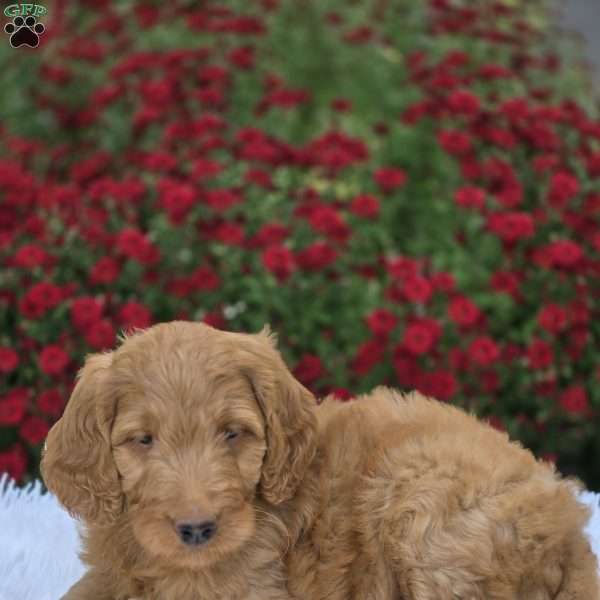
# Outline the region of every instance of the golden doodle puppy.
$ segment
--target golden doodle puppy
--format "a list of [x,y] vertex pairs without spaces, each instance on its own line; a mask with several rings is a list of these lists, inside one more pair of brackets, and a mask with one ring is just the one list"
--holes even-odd
[[199,323],[171,322],[128,336],[117,350],[88,358],[61,420],[51,430],[42,462],[43,479],[65,507],[86,523],[83,557],[90,570],[64,597],[69,600],[423,600],[599,600],[596,560],[582,531],[588,514],[574,497],[575,484],[563,480],[551,469],[499,432],[459,410],[413,393],[406,396],[381,387],[368,396],[346,403],[327,398],[321,404],[289,373],[267,330],[255,335],[222,332]]

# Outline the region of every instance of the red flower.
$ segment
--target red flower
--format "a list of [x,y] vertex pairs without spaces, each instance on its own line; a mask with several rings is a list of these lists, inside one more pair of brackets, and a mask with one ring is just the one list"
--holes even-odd
[[465,115],[472,116],[478,113],[480,106],[479,98],[472,93],[466,90],[456,90],[447,97],[448,106],[453,112]]
[[47,311],[57,306],[62,300],[63,296],[60,288],[52,283],[46,282],[41,282],[32,286],[21,300],[19,304],[19,308],[24,317],[31,319],[38,319],[44,315]]
[[133,228],[126,228],[119,233],[116,240],[117,249],[124,255],[129,258],[137,260],[143,264],[152,265],[158,261],[159,256],[158,251],[152,244],[146,235]]
[[464,208],[482,209],[485,205],[485,192],[483,189],[476,187],[471,187],[467,186],[458,189],[455,193],[454,199],[457,205]]
[[5,472],[16,481],[19,482],[25,473],[27,465],[27,455],[24,449],[20,445],[15,444],[8,450],[0,452],[0,474]]
[[71,319],[74,325],[79,329],[85,329],[101,319],[103,310],[102,304],[92,297],[81,297],[74,300],[71,306]]
[[527,349],[527,354],[529,365],[535,369],[543,369],[549,367],[552,363],[554,359],[552,347],[547,343],[542,340],[534,340]]
[[568,322],[568,314],[565,308],[556,304],[550,303],[542,308],[538,316],[538,322],[541,327],[547,331],[554,334],[558,333],[566,327]]
[[370,340],[361,344],[356,355],[352,361],[351,368],[356,375],[366,375],[372,368],[383,360],[384,352],[385,348],[379,340]]
[[325,242],[316,242],[300,251],[296,254],[295,261],[300,268],[309,271],[319,271],[334,263],[337,258],[337,251]]
[[333,207],[326,205],[322,205],[313,210],[309,218],[312,227],[318,232],[328,236],[335,240],[343,243],[350,235],[350,229],[341,216]]
[[85,334],[85,338],[88,344],[93,348],[97,350],[103,350],[110,349],[115,343],[116,334],[113,325],[107,320],[105,319],[93,324]]
[[460,131],[444,130],[438,134],[438,141],[442,148],[451,155],[459,156],[469,153],[472,147],[471,139],[468,134]]
[[211,267],[205,266],[200,266],[191,275],[190,279],[193,289],[200,291],[213,291],[218,289],[221,285],[221,281],[218,275]]
[[474,363],[480,366],[489,366],[497,361],[500,356],[500,351],[496,343],[489,336],[481,336],[472,341],[468,349],[468,356]]
[[394,330],[398,322],[398,318],[392,313],[384,309],[377,309],[370,314],[366,319],[368,327],[373,334],[378,337],[382,337],[386,336]]
[[118,314],[119,321],[125,330],[142,329],[149,327],[152,323],[152,319],[151,314],[148,308],[142,304],[134,301],[130,301],[122,306]]
[[263,264],[270,272],[274,274],[277,279],[282,282],[289,278],[293,271],[295,266],[294,258],[292,252],[284,246],[278,245],[273,245],[265,249],[262,254],[262,260]]
[[564,171],[560,171],[552,176],[549,191],[549,201],[551,205],[558,209],[563,209],[568,202],[576,196],[579,192],[580,187],[577,178],[570,173]]
[[25,418],[19,429],[19,436],[30,444],[30,445],[35,446],[43,442],[47,435],[49,430],[49,424],[38,416],[33,415]]
[[431,284],[423,277],[419,275],[406,277],[402,291],[403,294],[409,301],[419,303],[427,303],[431,297],[433,290]]
[[19,387],[13,389],[4,396],[0,398],[0,426],[10,426],[19,424],[22,420],[25,414],[28,402],[29,392],[26,388]]
[[66,400],[57,388],[44,391],[40,394],[37,400],[37,407],[46,414],[53,417],[60,417],[66,403]]
[[448,401],[458,392],[458,384],[455,377],[451,372],[445,371],[438,371],[430,373],[423,373],[416,388],[423,394],[441,401]]
[[49,345],[41,350],[39,358],[40,367],[43,372],[48,375],[61,375],[69,364],[70,359],[67,353],[58,345]]
[[209,190],[204,193],[204,200],[214,211],[222,212],[227,210],[237,204],[241,203],[244,200],[241,194],[238,190],[232,189],[216,189],[214,190]]
[[28,244],[20,247],[14,258],[14,262],[16,266],[24,268],[35,268],[49,263],[50,259],[50,255],[45,250],[34,244]]
[[378,200],[372,195],[363,194],[354,198],[350,205],[349,210],[356,215],[365,218],[376,218],[379,214],[380,205]]
[[214,232],[214,238],[224,244],[234,246],[241,246],[244,240],[244,232],[241,226],[232,222],[228,221],[220,224]]
[[376,170],[374,174],[374,178],[381,190],[385,193],[390,193],[404,186],[407,179],[406,173],[401,169],[390,167],[383,167]]
[[580,385],[576,384],[569,387],[560,394],[559,401],[560,406],[568,413],[578,415],[585,415],[589,409],[588,397],[585,388]]
[[517,212],[509,212],[507,213],[493,213],[488,218],[488,228],[505,242],[511,244],[523,239],[531,238],[535,232],[535,224],[531,215],[527,213]]
[[306,353],[301,358],[293,370],[294,376],[302,383],[306,386],[310,386],[317,380],[325,374],[325,372],[320,358],[314,354]]
[[410,353],[418,356],[429,352],[432,348],[436,341],[434,333],[430,327],[423,323],[418,322],[410,325],[405,330],[402,342],[403,347]]
[[19,363],[19,357],[17,353],[12,349],[7,347],[0,347],[0,373],[7,374],[15,370]]
[[469,299],[463,296],[456,296],[450,303],[448,310],[450,316],[453,321],[460,326],[467,327],[475,325],[481,316],[481,313],[477,306]]
[[90,283],[95,284],[111,284],[117,279],[120,273],[120,267],[118,262],[114,259],[110,257],[103,257],[97,261],[97,262],[92,268],[90,272]]

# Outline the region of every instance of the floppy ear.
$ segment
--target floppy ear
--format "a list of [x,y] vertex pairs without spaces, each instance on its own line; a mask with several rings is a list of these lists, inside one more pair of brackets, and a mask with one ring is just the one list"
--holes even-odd
[[260,485],[261,495],[272,504],[278,504],[292,497],[303,479],[316,451],[316,418],[314,412],[316,401],[313,395],[292,376],[275,347],[275,340],[266,326],[259,334],[244,337],[251,341],[246,346],[246,356],[243,360],[243,371],[249,380],[258,403],[263,413],[266,427],[267,448],[262,470]]
[[51,429],[47,438],[41,464],[41,473],[46,485],[73,516],[100,523],[112,522],[122,511],[123,498],[117,470],[112,458],[110,443],[110,430],[115,413],[116,403],[105,381],[108,369],[112,360],[112,353],[91,355],[78,375],[78,380],[62,417]]

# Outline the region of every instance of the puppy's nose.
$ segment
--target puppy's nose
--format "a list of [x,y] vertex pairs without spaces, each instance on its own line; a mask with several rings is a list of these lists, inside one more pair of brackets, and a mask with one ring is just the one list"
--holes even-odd
[[217,525],[215,521],[192,522],[188,521],[179,521],[175,523],[175,527],[183,543],[190,546],[199,546],[210,540],[215,534],[217,529]]

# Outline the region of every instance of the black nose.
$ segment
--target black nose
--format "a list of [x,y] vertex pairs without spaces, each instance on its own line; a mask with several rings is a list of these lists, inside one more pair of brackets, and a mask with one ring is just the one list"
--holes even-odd
[[176,522],[175,527],[183,543],[190,546],[198,546],[204,544],[212,538],[216,532],[217,528],[216,522],[212,521],[207,521],[203,522]]

